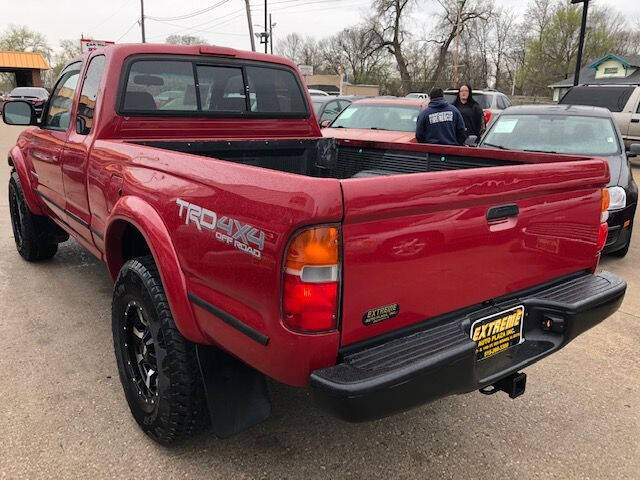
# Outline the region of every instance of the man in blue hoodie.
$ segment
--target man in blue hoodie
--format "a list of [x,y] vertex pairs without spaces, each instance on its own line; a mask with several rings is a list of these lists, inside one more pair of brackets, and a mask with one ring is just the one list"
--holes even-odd
[[464,121],[461,113],[444,98],[443,90],[440,88],[433,88],[430,93],[430,101],[427,108],[421,112],[417,120],[416,133],[416,138],[418,142],[425,143],[451,145],[463,145],[466,138],[466,131]]

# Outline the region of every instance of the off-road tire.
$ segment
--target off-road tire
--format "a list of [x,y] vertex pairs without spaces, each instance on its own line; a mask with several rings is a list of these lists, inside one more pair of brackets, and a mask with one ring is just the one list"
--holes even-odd
[[50,259],[55,255],[58,249],[58,243],[68,239],[68,235],[52,222],[48,217],[36,215],[31,212],[25,200],[24,193],[17,172],[13,171],[9,181],[9,205],[14,239],[18,253],[26,260],[30,262],[35,262]]
[[[112,306],[112,327],[115,353],[119,374],[127,401],[133,416],[144,432],[160,444],[169,445],[189,437],[209,425],[209,416],[204,393],[204,388],[198,366],[194,344],[186,340],[179,332],[174,322],[157,268],[151,256],[144,256],[127,261],[120,271],[114,287]],[[140,336],[140,330],[131,324],[143,319],[149,325],[145,335],[150,334],[153,339],[153,354],[149,358],[155,358],[157,371],[155,392],[144,383],[140,384],[141,374],[140,357],[132,354],[132,346],[137,341],[132,335]],[[130,320],[130,308],[138,308],[141,318]],[[134,365],[137,357],[139,363]],[[148,352],[145,348],[145,358]]]

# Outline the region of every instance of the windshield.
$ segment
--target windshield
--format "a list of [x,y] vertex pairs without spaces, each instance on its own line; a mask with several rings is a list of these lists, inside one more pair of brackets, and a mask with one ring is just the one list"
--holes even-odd
[[[473,92],[473,99],[479,104],[482,109],[491,109],[491,100],[490,96],[483,93],[477,93]],[[457,97],[457,92],[453,93],[445,93],[444,96],[447,101],[451,104],[453,104]]]
[[313,108],[316,114],[318,114],[320,111],[325,102],[315,102],[314,100],[313,104]]
[[386,104],[382,105],[366,104],[352,104],[343,111],[336,119],[331,126],[333,128],[349,128],[372,129],[411,132],[415,132],[417,119],[420,110],[417,106],[413,106]]
[[11,90],[10,96],[33,97],[44,98],[48,98],[48,93],[45,89],[41,88],[18,87]]
[[526,150],[567,154],[588,155],[615,155],[619,153],[619,145],[615,128],[611,120],[606,118],[558,115],[508,115],[502,114],[496,121],[492,128],[481,142],[481,146],[503,148],[517,150]]

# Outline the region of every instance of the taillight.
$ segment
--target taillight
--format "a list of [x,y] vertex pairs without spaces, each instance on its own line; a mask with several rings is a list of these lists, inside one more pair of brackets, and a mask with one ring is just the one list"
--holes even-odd
[[599,227],[597,245],[597,253],[601,252],[604,247],[605,246],[608,234],[608,227],[607,223],[601,223]]
[[492,115],[490,110],[486,109],[483,111],[484,113],[485,124],[488,125],[491,119]]
[[601,201],[601,207],[600,224],[598,233],[597,246],[597,253],[601,252],[604,247],[605,246],[608,234],[608,224],[606,223],[608,219],[608,211],[610,204],[610,194],[607,188],[601,190],[602,194]]
[[337,328],[340,270],[339,247],[339,228],[331,226],[310,228],[297,233],[290,242],[284,262],[283,305],[284,323],[292,329],[305,332],[316,332],[332,330]]

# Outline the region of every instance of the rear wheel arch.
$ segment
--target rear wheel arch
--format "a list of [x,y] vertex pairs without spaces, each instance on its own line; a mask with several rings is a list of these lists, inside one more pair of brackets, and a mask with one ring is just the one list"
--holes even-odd
[[127,261],[142,256],[151,255],[159,273],[176,325],[183,336],[192,342],[207,344],[211,343],[204,335],[198,325],[189,301],[185,278],[168,231],[161,217],[153,207],[140,198],[129,196],[121,198],[114,208],[106,230],[104,259],[113,280],[117,279],[120,270]]
[[111,277],[115,280],[122,266],[129,260],[138,257],[152,254],[151,249],[146,239],[138,227],[126,220],[121,219],[117,219],[110,224],[105,239],[105,258]]

